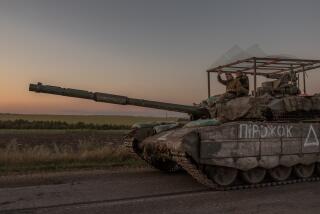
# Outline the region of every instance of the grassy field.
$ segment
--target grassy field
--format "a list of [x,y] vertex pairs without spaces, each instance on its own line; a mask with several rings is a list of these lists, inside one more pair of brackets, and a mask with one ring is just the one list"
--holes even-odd
[[47,130],[43,129],[39,130],[35,129],[30,129],[26,130],[22,129],[14,130],[16,129],[0,129],[0,148],[5,148],[8,144],[12,143],[16,143],[21,148],[28,148],[41,145],[44,145],[48,147],[52,147],[55,145],[61,146],[65,145],[70,146],[77,146],[79,143],[84,142],[89,143],[93,146],[99,147],[102,146],[118,146],[122,144],[124,136],[130,131],[128,130],[64,130]]
[[107,115],[109,116],[99,115],[38,115],[16,114],[0,114],[0,120],[16,120],[21,119],[31,121],[61,121],[69,123],[78,123],[78,122],[98,124],[102,124],[125,125],[131,125],[137,122],[142,122],[163,121],[174,121],[178,119],[176,118],[171,118],[173,117],[165,118],[159,117],[125,116],[115,116]]
[[55,171],[81,169],[88,168],[95,169],[119,167],[145,167],[146,165],[144,161],[143,161],[130,151],[128,149],[121,147],[114,147],[106,145],[93,145],[89,142],[79,142],[76,146],[66,145],[68,144],[60,145],[55,144],[51,145],[46,144],[24,147],[12,141],[3,148],[0,148],[0,176],[11,174],[31,172],[48,171]]
[[[90,168],[88,169],[119,167],[146,167],[145,162],[129,151],[121,146],[123,142],[123,138],[129,130],[88,130],[84,129],[74,130],[48,130],[44,129],[40,130],[34,129],[30,129],[26,130],[22,129],[17,130],[13,129],[2,129],[0,132],[0,176],[5,174],[45,171],[51,171]],[[80,122],[98,124],[131,125],[137,122],[168,121],[174,121],[178,118],[137,117],[133,116],[97,116],[51,115],[29,115],[7,114],[0,114],[0,120],[16,120],[21,119],[31,121],[60,121],[70,123],[76,123]]]
[[80,169],[105,169],[117,167],[147,167],[146,163],[128,149],[123,147],[123,137],[129,130],[0,130],[0,176],[14,174],[20,174],[43,171],[60,171]]

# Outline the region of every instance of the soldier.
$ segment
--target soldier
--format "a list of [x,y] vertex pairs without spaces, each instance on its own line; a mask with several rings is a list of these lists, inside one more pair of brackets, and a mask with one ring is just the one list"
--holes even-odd
[[237,95],[236,90],[237,80],[233,77],[231,73],[225,73],[225,75],[226,79],[224,81],[221,77],[221,71],[218,72],[217,80],[222,84],[226,86],[226,92],[222,95],[219,97],[218,101],[221,101],[231,99],[236,97]]
[[237,94],[237,96],[247,96],[249,93],[249,79],[243,72],[239,71],[237,71],[236,74],[236,78],[239,82],[240,84],[237,85],[237,90],[236,88]]
[[226,91],[223,95],[219,97],[218,101],[221,101],[233,99],[233,98],[241,96],[247,96],[249,92],[249,82],[248,77],[241,72],[238,71],[236,74],[236,78],[233,77],[231,73],[225,73],[226,79],[227,80],[223,80],[221,77],[221,71],[219,71],[218,74],[217,78],[220,83],[226,86]]

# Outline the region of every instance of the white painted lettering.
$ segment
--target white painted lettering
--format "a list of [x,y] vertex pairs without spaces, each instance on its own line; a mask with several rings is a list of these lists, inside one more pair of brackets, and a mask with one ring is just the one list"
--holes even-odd
[[278,126],[269,126],[270,133],[270,137],[272,137],[276,136],[276,132],[275,131],[277,127]]
[[278,126],[277,128],[277,132],[278,136],[282,136],[280,137],[285,136],[285,130],[283,126]]
[[[274,124],[269,124],[263,125],[253,124],[247,123],[249,124],[240,124],[239,127],[239,138],[246,138],[250,139],[255,138],[263,138],[282,137],[293,137],[293,127],[292,125]],[[312,126],[312,130],[310,131],[314,130]]]
[[252,138],[252,126],[250,123],[248,126],[248,138]]
[[248,128],[247,124],[240,124],[239,133],[239,138],[248,138],[247,134],[248,132]]
[[292,135],[291,131],[293,127],[294,126],[291,126],[287,125],[286,128],[286,137],[292,137]]
[[308,133],[306,138],[304,144],[305,147],[312,146],[319,146],[319,142],[318,137],[315,130],[314,129],[313,125],[310,125]]
[[253,131],[252,129],[252,137],[255,138],[259,138],[260,130],[258,125],[254,124],[252,127]]
[[268,128],[265,126],[261,125],[260,128],[261,129],[260,134],[261,138],[266,138],[268,135]]

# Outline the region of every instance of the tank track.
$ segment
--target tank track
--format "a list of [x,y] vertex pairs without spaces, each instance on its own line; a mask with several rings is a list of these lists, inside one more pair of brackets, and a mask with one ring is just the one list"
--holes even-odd
[[254,184],[236,184],[232,186],[220,186],[207,177],[197,165],[193,164],[191,160],[188,157],[184,156],[175,156],[174,158],[177,163],[189,174],[196,180],[200,183],[214,190],[220,191],[237,190],[268,187],[272,186],[276,186],[283,185],[298,183],[307,182],[316,182],[320,181],[320,177],[315,175],[309,178],[304,178],[292,179],[284,181],[267,181],[262,183]]
[[189,159],[185,156],[175,156],[174,159],[182,168],[196,180],[200,183],[213,189],[217,189],[220,187],[211,180],[203,173],[201,169],[199,169],[196,165],[192,163],[190,159]]
[[145,158],[142,153],[139,152],[134,149],[133,146],[134,139],[132,136],[128,135],[127,135],[121,140],[124,142],[123,147],[127,149],[130,152],[137,155],[140,158],[148,164],[154,168],[168,173],[173,173],[181,170],[181,168],[179,164],[177,164],[173,165],[169,163],[171,165],[166,164],[166,163],[155,160]]

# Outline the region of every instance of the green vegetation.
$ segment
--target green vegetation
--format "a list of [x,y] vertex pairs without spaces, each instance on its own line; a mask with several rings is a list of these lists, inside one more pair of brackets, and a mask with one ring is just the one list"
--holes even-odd
[[123,166],[130,167],[143,167],[147,165],[133,153],[126,148],[120,147],[113,147],[105,145],[97,146],[98,145],[93,145],[89,142],[81,142],[74,146],[63,144],[65,145],[56,145],[50,146],[46,144],[26,147],[22,147],[18,143],[13,142],[8,144],[4,148],[0,148],[0,175],[9,174],[15,172],[23,173],[27,172],[38,171],[65,170],[84,168],[106,168]]
[[41,115],[7,114],[0,114],[0,120],[5,121],[9,120],[13,121],[16,120],[39,121],[56,121],[65,122],[69,124],[72,124],[81,122],[87,124],[97,124],[101,125],[105,124],[120,125],[126,125],[130,126],[137,122],[141,122],[164,121],[173,121],[178,119],[172,117],[166,118],[158,117],[126,116],[113,116],[107,115],[109,116],[99,115]]
[[124,125],[102,124],[95,124],[91,123],[87,124],[82,122],[72,123],[63,122],[59,121],[31,121],[19,119],[20,120],[0,120],[0,129],[85,129],[90,130],[88,129],[95,130],[123,130],[130,129],[130,125]]

